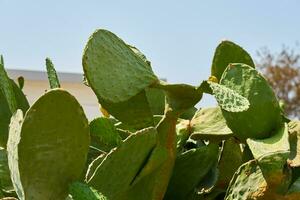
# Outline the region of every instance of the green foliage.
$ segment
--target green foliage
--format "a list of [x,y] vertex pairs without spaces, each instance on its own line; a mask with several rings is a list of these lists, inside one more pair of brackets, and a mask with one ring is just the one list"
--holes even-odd
[[190,125],[192,131],[191,138],[195,140],[208,140],[212,141],[219,140],[224,140],[229,138],[233,135],[231,130],[229,129],[223,116],[220,107],[212,107],[208,108],[203,108],[196,112],[192,120]]
[[49,81],[50,85],[51,90],[52,89],[56,88],[60,88],[60,84],[59,81],[56,71],[52,62],[50,59],[51,58],[46,58],[46,67]]
[[215,51],[211,68],[211,75],[216,77],[218,81],[219,80],[220,80],[222,75],[226,68],[230,63],[243,63],[248,65],[254,68],[254,63],[251,57],[243,48],[236,44],[230,41],[226,40],[220,43],[217,47]]
[[[106,30],[100,29],[93,33],[89,39],[85,48],[82,61],[86,85],[92,89],[98,98],[104,116],[95,119],[88,123],[82,108],[75,98],[65,90],[61,89],[57,74],[50,59],[46,59],[47,72],[51,89],[43,95],[30,107],[22,89],[24,85],[24,79],[18,79],[19,86],[9,78],[4,68],[3,56],[0,61],[0,131],[0,150],[0,197],[17,197],[21,200],[47,200],[51,199],[64,200],[181,200],[240,200],[256,199],[297,200],[300,194],[300,123],[283,117],[280,106],[274,93],[264,78],[254,68],[253,62],[248,53],[239,46],[229,41],[224,41],[217,47],[214,57],[210,77],[197,86],[185,84],[171,84],[158,79],[151,68],[151,63],[143,53],[135,47],[127,44],[116,35]],[[218,103],[215,107],[196,109],[204,93],[214,96]]]
[[22,116],[22,111],[19,110],[14,117],[10,126],[10,133],[8,141],[8,151],[9,167],[11,171],[16,174],[13,178],[13,182],[17,193],[20,199],[61,199],[66,197],[68,193],[68,183],[79,179],[83,171],[87,156],[89,141],[89,136],[88,123],[81,107],[74,97],[64,90],[56,89],[48,92],[38,99],[27,112],[24,118]]
[[69,188],[70,194],[73,200],[107,200],[107,198],[100,193],[98,192],[94,189],[83,183],[77,182],[73,182],[75,183],[70,184]]
[[141,92],[145,88],[157,81],[157,77],[153,73],[149,65],[142,60],[128,45],[114,34],[106,30],[100,29],[92,34],[85,48],[82,62],[84,71],[89,84],[91,86],[98,98],[114,103],[125,101]]
[[220,81],[220,84],[229,88],[249,100],[249,109],[243,112],[239,112],[235,113],[229,112],[225,109],[223,109],[223,114],[229,127],[238,138],[242,140],[249,138],[253,138],[262,139],[271,136],[276,129],[281,125],[282,118],[279,104],[275,95],[268,83],[256,70],[249,66],[244,64],[230,64],[224,72]]

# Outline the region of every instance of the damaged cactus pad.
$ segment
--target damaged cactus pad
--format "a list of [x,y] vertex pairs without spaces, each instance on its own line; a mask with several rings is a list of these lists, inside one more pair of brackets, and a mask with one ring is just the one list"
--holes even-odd
[[[129,44],[108,30],[98,29],[90,36],[83,51],[82,64],[84,75],[84,84],[95,93],[99,104],[99,115],[94,119],[87,119],[83,109],[75,97],[63,88],[64,82],[60,80],[53,63],[50,58],[46,58],[46,69],[49,81],[49,88],[45,88],[46,92],[30,106],[22,90],[26,82],[23,77],[13,80],[7,75],[2,55],[0,61],[0,199],[39,200],[300,200],[300,121],[287,119],[283,114],[275,94],[266,80],[255,68],[253,60],[247,51],[232,41],[222,41],[216,48],[211,66],[211,73],[207,80],[199,80],[200,85],[191,85],[183,83],[171,83],[159,79],[152,69],[151,62],[137,47]],[[198,106],[204,94],[214,96],[217,106],[199,108]]]

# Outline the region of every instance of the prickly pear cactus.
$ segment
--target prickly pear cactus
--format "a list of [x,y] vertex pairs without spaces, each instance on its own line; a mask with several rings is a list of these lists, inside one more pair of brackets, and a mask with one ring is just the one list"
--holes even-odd
[[280,126],[281,122],[281,113],[279,104],[275,95],[273,91],[267,82],[256,70],[249,66],[244,64],[230,64],[224,72],[220,81],[220,84],[225,86],[235,91],[241,95],[249,100],[250,104],[249,109],[243,112],[238,112],[234,113],[223,110],[223,114],[226,120],[229,127],[233,132],[235,136],[242,140],[249,138],[255,138],[259,139],[268,137],[272,135],[274,130],[275,130]]
[[[20,200],[174,200],[240,200],[254,199],[295,200],[300,199],[300,141],[300,121],[291,121],[284,116],[275,95],[265,79],[255,70],[253,61],[248,53],[239,46],[229,41],[223,41],[217,48],[213,60],[211,76],[198,86],[183,84],[171,84],[158,79],[152,70],[151,63],[139,49],[126,43],[110,31],[99,29],[91,35],[85,48],[82,61],[86,86],[90,87],[96,94],[103,116],[88,122],[81,107],[74,97],[60,87],[58,76],[50,59],[46,58],[46,66],[51,90],[47,92],[30,107],[22,91],[24,79],[18,79],[19,86],[8,77],[4,67],[3,56],[0,60],[0,146],[8,148],[0,148],[0,198],[14,199],[17,195]],[[202,99],[203,93],[214,96],[218,103],[216,107],[198,109],[194,106]]]
[[75,98],[66,91],[59,89],[55,89],[48,92],[38,99],[32,107],[28,111],[24,117],[20,110],[13,116],[10,126],[10,130],[8,142],[8,160],[14,186],[20,200],[30,199],[34,200],[63,199],[68,195],[68,184],[73,181],[78,180],[83,172],[86,160],[90,138],[89,133],[88,122],[81,107]]

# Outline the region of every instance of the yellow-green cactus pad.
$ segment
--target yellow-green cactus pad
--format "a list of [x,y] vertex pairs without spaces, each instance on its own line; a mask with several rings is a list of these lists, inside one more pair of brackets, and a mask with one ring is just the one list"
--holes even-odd
[[233,134],[226,124],[226,122],[222,114],[220,107],[211,107],[209,108],[204,108],[197,111],[190,123],[191,133],[192,131],[191,137],[192,139],[199,140],[199,139],[206,140],[210,140],[219,141],[230,138]]
[[20,200],[30,199],[35,200],[64,199],[68,194],[68,184],[79,179],[82,175],[86,160],[90,141],[88,122],[82,108],[74,97],[66,91],[59,89],[55,89],[49,91],[39,98],[27,112],[23,120],[23,115],[20,110],[14,115],[11,122],[8,143],[7,147],[8,153],[9,166],[14,186]]
[[233,177],[228,188],[225,200],[249,200],[264,199],[265,193],[267,189],[267,183],[264,178],[262,172],[254,159],[242,165],[237,171]]
[[147,63],[143,60],[123,41],[114,34],[106,30],[100,29],[92,34],[85,48],[82,61],[85,74],[89,84],[94,91],[97,97],[107,101],[116,103],[125,101],[134,96],[150,85],[157,81],[157,77],[156,77]]
[[244,64],[231,64],[226,68],[220,81],[220,84],[225,86],[230,89],[236,92],[242,96],[248,99],[250,103],[249,109],[243,112],[229,112],[223,109],[223,116],[225,117],[228,126],[238,138],[244,140],[248,138],[255,138],[259,139],[264,138],[271,136],[273,131],[280,126],[281,122],[281,113],[278,101],[272,89],[267,82],[256,70],[249,66]]
[[272,153],[281,151],[286,153],[289,154],[290,150],[289,138],[288,131],[288,127],[286,123],[282,125],[280,129],[278,129],[276,134],[269,138],[263,139],[247,139],[247,143],[255,159],[258,159],[263,156]]

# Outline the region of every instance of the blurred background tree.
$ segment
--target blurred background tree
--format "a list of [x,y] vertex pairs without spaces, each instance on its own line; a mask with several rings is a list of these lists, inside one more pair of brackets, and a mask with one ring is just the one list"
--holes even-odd
[[279,53],[275,53],[271,52],[268,48],[263,48],[257,52],[258,60],[256,60],[256,64],[258,68],[266,78],[273,88],[279,99],[284,101],[284,109],[287,116],[294,118],[300,118],[300,55],[299,51],[295,51],[295,49],[283,46]]

